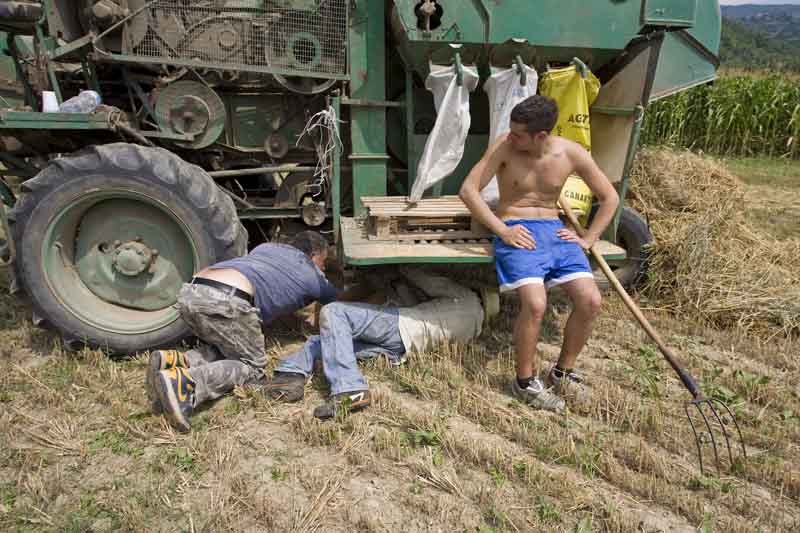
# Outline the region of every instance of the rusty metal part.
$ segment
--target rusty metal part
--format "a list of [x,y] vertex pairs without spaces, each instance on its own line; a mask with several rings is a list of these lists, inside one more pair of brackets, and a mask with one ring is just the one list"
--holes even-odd
[[[271,66],[279,67],[283,65],[299,71],[305,70],[310,71],[319,69],[330,70],[330,58],[326,58],[324,52],[324,43],[314,31],[289,31],[285,26],[275,25],[270,31],[267,45],[265,49],[267,63]],[[285,88],[296,93],[309,95],[322,93],[337,83],[337,79],[328,79],[305,77],[301,75],[291,76],[275,74],[274,79]],[[305,30],[313,30],[312,27]]]
[[224,103],[214,90],[201,82],[184,80],[173,83],[160,90],[156,98],[155,109],[156,121],[163,130],[170,132],[195,135],[194,140],[176,142],[179,146],[197,149],[204,148],[214,143],[220,136],[225,127],[226,111]]
[[265,152],[271,157],[275,159],[283,159],[288,153],[290,148],[288,142],[284,136],[276,132],[269,135],[265,140],[264,147]]
[[200,97],[193,95],[184,95],[176,98],[172,101],[169,110],[169,116],[170,124],[177,133],[197,135],[205,131],[210,119],[210,111],[208,106]]
[[41,3],[35,2],[26,2],[4,1],[0,3],[0,20],[5,23],[33,23],[41,19],[43,11],[43,7]]
[[301,210],[302,219],[308,226],[315,227],[322,225],[326,219],[326,204],[323,202],[315,202],[304,205]]
[[122,19],[126,14],[124,9],[117,3],[111,0],[100,0],[92,5],[91,9],[92,15],[100,27],[104,28]]
[[431,31],[431,18],[436,12],[436,3],[431,0],[425,0],[425,2],[420,6],[419,11],[424,21],[425,31]]
[[112,264],[116,271],[126,276],[134,277],[140,274],[151,268],[154,257],[158,255],[157,250],[155,254],[149,247],[139,240],[137,241],[130,241],[120,245],[113,253]]
[[313,178],[313,172],[305,172],[293,171],[283,178],[275,197],[274,202],[274,207],[299,208],[302,204],[303,198],[307,195],[310,182]]

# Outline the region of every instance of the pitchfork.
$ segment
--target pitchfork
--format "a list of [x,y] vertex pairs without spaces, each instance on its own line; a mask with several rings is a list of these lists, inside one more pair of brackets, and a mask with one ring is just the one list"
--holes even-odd
[[[731,468],[735,465],[728,426],[733,425],[738,435],[744,461],[747,457],[744,442],[738,423],[733,413],[727,405],[718,399],[706,397],[698,387],[690,374],[682,368],[672,350],[667,346],[619,281],[596,247],[592,246],[590,251],[611,284],[642,327],[657,345],[667,361],[677,374],[683,384],[694,398],[685,404],[685,411],[695,438],[701,471],[704,475],[703,446],[707,441],[711,445],[718,473],[721,474],[720,458],[714,430],[715,425],[719,428],[724,440]],[[577,233],[581,236],[585,236],[585,230],[579,223],[566,198],[562,195],[559,202],[564,212]],[[695,425],[691,414],[692,408],[697,411],[705,427],[700,424]],[[721,414],[716,405],[722,410]]]

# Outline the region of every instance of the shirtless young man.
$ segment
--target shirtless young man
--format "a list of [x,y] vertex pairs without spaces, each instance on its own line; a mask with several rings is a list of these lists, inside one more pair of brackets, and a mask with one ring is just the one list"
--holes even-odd
[[[492,145],[464,181],[459,195],[475,217],[495,234],[495,250],[496,266],[501,292],[517,290],[522,306],[513,329],[517,363],[517,376],[512,382],[513,394],[531,406],[561,413],[564,409],[563,394],[570,385],[580,386],[580,379],[573,370],[577,356],[586,343],[601,306],[601,297],[584,251],[593,245],[613,218],[619,202],[616,191],[587,151],[577,143],[549,134],[557,123],[558,110],[554,100],[537,94],[519,103],[511,112],[510,133]],[[546,289],[560,284],[573,302],[573,310],[567,322],[559,360],[542,381],[539,376],[537,345],[541,324],[546,308]],[[581,238],[561,222],[556,204],[565,181],[573,173],[582,177],[599,202],[600,206],[585,236]],[[479,193],[496,174],[500,195],[498,206],[494,214]]]

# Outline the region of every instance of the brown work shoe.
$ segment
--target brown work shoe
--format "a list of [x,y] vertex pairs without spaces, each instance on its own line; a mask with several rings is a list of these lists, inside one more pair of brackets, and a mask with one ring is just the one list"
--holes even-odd
[[256,388],[261,390],[265,396],[275,401],[290,402],[296,402],[303,399],[306,380],[305,376],[297,373],[279,372],[275,372],[272,378],[266,378]]
[[323,420],[332,418],[340,414],[342,415],[363,410],[371,404],[371,399],[368,389],[361,391],[354,391],[331,396],[329,401],[315,408],[313,414],[315,417]]

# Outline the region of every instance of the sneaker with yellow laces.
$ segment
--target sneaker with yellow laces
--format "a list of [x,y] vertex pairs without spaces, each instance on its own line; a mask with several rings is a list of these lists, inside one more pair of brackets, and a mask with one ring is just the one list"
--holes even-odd
[[174,367],[169,369],[158,372],[154,380],[156,392],[163,409],[163,413],[174,428],[182,432],[188,432],[190,428],[189,417],[192,413],[194,408],[195,391],[196,385],[189,372],[186,368]]
[[158,372],[176,367],[189,368],[189,365],[184,354],[177,350],[155,350],[151,352],[146,373],[146,389],[152,412],[155,414],[161,414],[163,409],[155,388],[155,380]]

